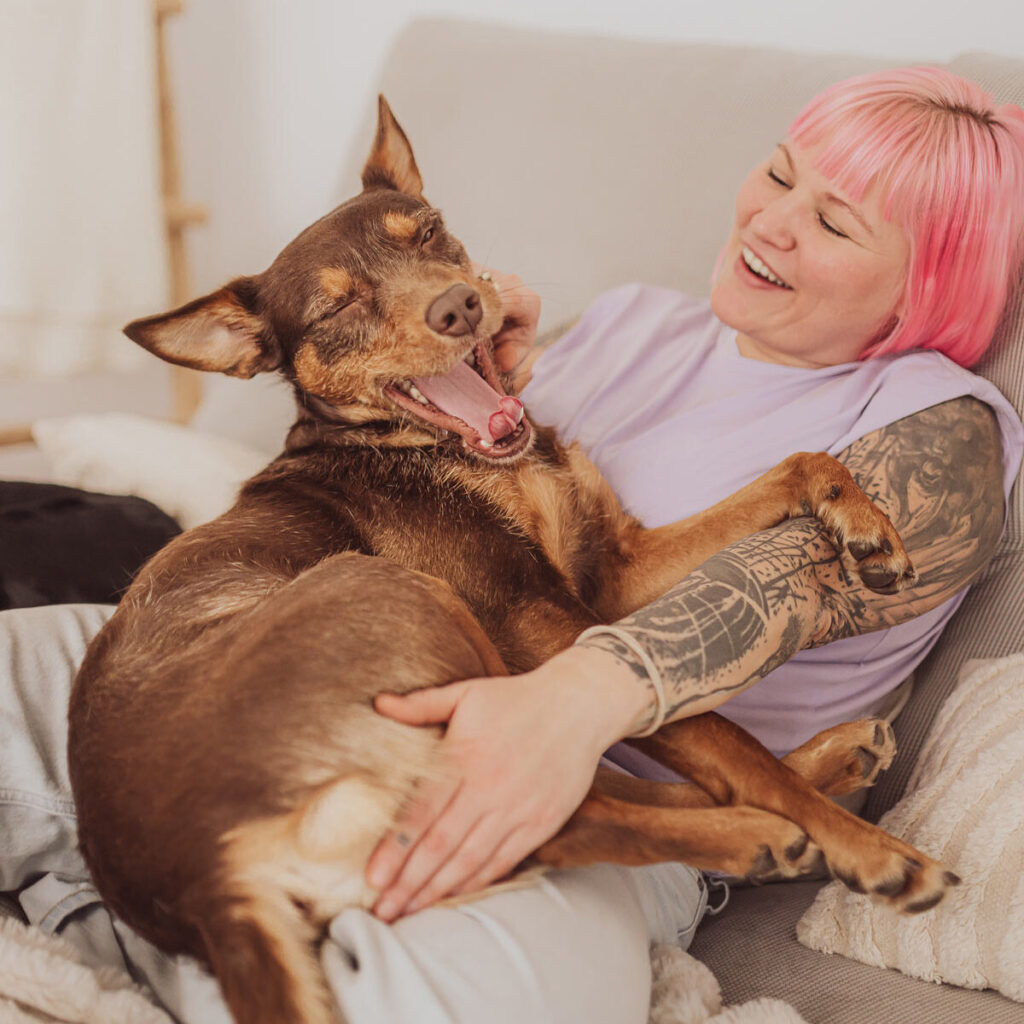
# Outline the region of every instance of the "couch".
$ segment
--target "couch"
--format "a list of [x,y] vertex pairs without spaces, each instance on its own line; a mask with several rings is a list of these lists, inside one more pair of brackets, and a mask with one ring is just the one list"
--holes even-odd
[[[471,22],[430,19],[413,22],[393,43],[377,82],[412,140],[428,194],[477,260],[519,275],[543,296],[543,328],[552,328],[582,310],[600,291],[639,279],[703,295],[728,225],[734,191],[750,167],[782,137],[789,120],[806,99],[834,80],[900,62],[849,55],[827,55],[552,34]],[[1024,1021],[1024,1006],[997,993],[933,984],[806,948],[796,940],[795,925],[823,883],[810,881],[734,890],[725,912],[705,920],[690,951],[717,975],[726,1005],[768,995],[791,1002],[810,1024],[856,1024],[881,1021],[998,1024]],[[901,752],[870,795],[864,813],[875,821],[901,798],[937,710],[954,688],[965,661],[1000,657],[1024,650],[1024,491],[1018,479],[1000,548],[933,652],[916,672],[912,699],[894,724]],[[278,390],[210,380],[196,426],[272,451],[289,417],[287,397]],[[978,369],[1024,411],[1024,288],[1018,288],[992,353]],[[1002,99],[1024,105],[1024,62],[969,53],[949,62],[952,69],[978,81]],[[350,158],[339,195],[355,191],[365,146],[360,140]],[[370,138],[374,109],[369,94],[362,140]],[[423,59],[458,47],[459,60]]]

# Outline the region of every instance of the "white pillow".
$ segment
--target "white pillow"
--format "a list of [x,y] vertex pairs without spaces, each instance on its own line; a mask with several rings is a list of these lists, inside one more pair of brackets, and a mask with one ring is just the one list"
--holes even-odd
[[824,952],[839,953],[871,965],[893,968],[913,977],[976,989],[993,988],[1012,999],[1024,1002],[1024,657],[1024,652],[1000,659],[965,663],[957,688],[944,703],[932,725],[904,798],[882,818],[879,824],[954,870],[963,880],[934,910],[904,917],[834,882],[825,887],[798,924],[797,933],[802,944]]
[[122,413],[108,413],[39,420],[32,425],[34,439],[51,464],[53,482],[101,493],[137,495],[154,503],[188,529],[219,516],[233,504],[240,485],[270,462],[271,455],[240,443],[163,421]]

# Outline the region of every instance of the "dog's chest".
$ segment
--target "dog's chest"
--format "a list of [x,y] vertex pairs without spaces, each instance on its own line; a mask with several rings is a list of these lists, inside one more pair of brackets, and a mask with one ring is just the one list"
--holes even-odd
[[543,464],[521,466],[515,471],[485,472],[458,462],[440,466],[409,461],[353,485],[351,474],[344,499],[364,551],[446,580],[479,618],[487,630],[506,628],[508,618],[524,605],[540,601],[571,609],[590,604],[594,561],[599,555],[591,527],[596,517],[582,507],[570,476]]

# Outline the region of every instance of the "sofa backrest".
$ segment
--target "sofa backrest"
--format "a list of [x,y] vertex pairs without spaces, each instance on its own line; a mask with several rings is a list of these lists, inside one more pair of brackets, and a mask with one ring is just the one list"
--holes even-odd
[[[825,86],[844,77],[905,62],[847,55],[817,55],[710,45],[646,42],[551,33],[444,19],[428,19],[409,24],[388,54],[378,83],[410,137],[429,196],[476,260],[519,275],[544,299],[546,326],[578,313],[602,290],[635,279],[706,295],[716,255],[727,234],[735,190],[750,168],[771,150],[803,103]],[[867,811],[875,818],[900,796],[926,730],[966,658],[998,656],[1024,648],[1024,494],[1018,480],[1010,521],[997,555],[926,662],[918,670],[913,700],[896,722],[901,755],[873,793]],[[1024,297],[1020,288],[1001,326],[999,342],[980,369],[1024,412]],[[1002,100],[1024,105],[1024,62],[968,54],[951,62],[952,69],[976,80]],[[364,151],[357,143],[345,175],[344,194],[356,188]],[[368,149],[375,112],[369,102],[362,136]]]

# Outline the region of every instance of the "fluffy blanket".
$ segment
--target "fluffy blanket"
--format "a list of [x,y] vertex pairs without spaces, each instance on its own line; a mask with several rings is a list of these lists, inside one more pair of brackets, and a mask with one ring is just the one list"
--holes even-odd
[[[94,969],[84,965],[72,944],[10,918],[0,918],[0,1020],[10,1024],[173,1024],[171,1017],[155,1006],[123,972],[113,968]],[[762,999],[723,1009],[718,983],[707,967],[674,945],[659,945],[652,949],[653,989],[649,1024],[808,1024],[790,1005],[775,999]]]

